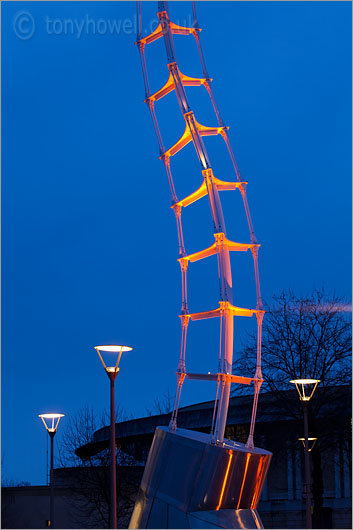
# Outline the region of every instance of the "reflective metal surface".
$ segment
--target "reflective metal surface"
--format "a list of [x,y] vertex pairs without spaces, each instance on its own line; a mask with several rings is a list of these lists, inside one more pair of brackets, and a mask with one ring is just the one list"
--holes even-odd
[[174,433],[166,427],[157,427],[147,462],[129,528],[263,528],[256,510],[272,455],[267,451],[257,448],[250,450],[243,444],[227,440],[221,445],[210,444],[210,435],[178,428]]

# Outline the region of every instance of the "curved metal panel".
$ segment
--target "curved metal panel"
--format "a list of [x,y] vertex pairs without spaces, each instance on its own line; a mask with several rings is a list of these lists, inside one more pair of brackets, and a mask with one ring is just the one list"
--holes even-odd
[[[185,527],[198,528],[195,514],[202,514],[203,525],[206,521],[206,512],[210,524],[229,529],[230,517],[234,528],[261,528],[261,522],[256,510],[272,455],[268,451],[257,448],[249,450],[245,445],[227,440],[221,445],[212,444],[210,435],[184,429],[170,430],[166,427],[157,427],[142,480],[138,497],[129,528],[171,528],[176,519],[175,510],[181,512],[178,517],[179,523],[184,520]],[[182,513],[191,515],[187,520]],[[251,522],[252,526],[245,526]]]

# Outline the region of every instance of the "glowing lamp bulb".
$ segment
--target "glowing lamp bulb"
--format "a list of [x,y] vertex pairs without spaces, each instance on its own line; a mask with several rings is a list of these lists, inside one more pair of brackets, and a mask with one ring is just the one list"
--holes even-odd
[[132,349],[132,347],[116,345],[103,345],[99,346],[95,346],[95,349],[100,351],[117,353],[129,351],[133,350]]
[[43,413],[45,414],[40,414],[37,416],[41,418],[46,429],[49,432],[55,433],[57,429],[60,419],[65,416],[64,414],[52,413]]
[[[295,384],[296,387],[301,401],[308,401],[311,399],[320,380],[311,378],[302,378],[298,379],[290,380],[290,383]],[[309,394],[306,394],[306,390],[309,390]]]
[[[132,348],[128,346],[118,345],[101,345],[94,347],[98,354],[105,370],[110,378],[109,374],[117,374],[121,368],[118,368],[119,363],[122,352],[132,351]],[[105,355],[102,356],[101,352],[104,352]],[[115,354],[112,359],[111,354]]]

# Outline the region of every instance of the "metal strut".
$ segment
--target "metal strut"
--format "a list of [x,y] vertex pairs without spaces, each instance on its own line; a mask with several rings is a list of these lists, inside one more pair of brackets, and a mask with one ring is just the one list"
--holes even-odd
[[[176,430],[178,409],[182,387],[185,378],[217,381],[217,389],[211,431],[211,439],[213,443],[223,443],[229,400],[231,383],[246,384],[254,383],[254,398],[249,437],[246,447],[253,447],[253,438],[258,398],[262,381],[261,368],[261,332],[264,313],[261,298],[258,263],[258,244],[255,236],[246,194],[246,183],[242,180],[232,148],[228,132],[220,113],[211,86],[212,80],[209,76],[205,62],[200,39],[200,28],[197,19],[195,2],[192,2],[193,20],[193,28],[179,26],[170,20],[168,2],[158,2],[158,26],[151,34],[144,37],[142,31],[141,2],[137,1],[137,15],[138,27],[136,44],[139,50],[145,88],[145,101],[149,109],[157,138],[161,159],[164,165],[171,193],[172,205],[176,219],[179,248],[179,260],[182,275],[181,340],[180,356],[177,372],[177,385],[170,427]],[[185,361],[187,328],[190,320],[220,317],[220,334],[218,374],[187,374]],[[217,254],[220,286],[220,297],[219,308],[201,313],[189,313],[187,298],[187,273],[188,263],[207,258],[213,254]],[[206,195],[208,196],[214,228],[215,242],[207,249],[188,255],[185,249],[183,234],[181,214],[182,207],[187,207]],[[257,321],[257,360],[256,371],[253,378],[232,375],[233,351],[233,324],[234,316],[246,316],[250,317],[255,314]],[[232,279],[230,251],[246,251],[251,250],[253,258],[257,300],[256,309],[241,308],[233,305]],[[169,159],[184,148],[190,142],[192,142],[201,166],[203,180],[200,188],[179,202],[176,193]],[[236,243],[227,238],[222,206],[219,191],[237,189],[241,192],[249,230],[251,243]],[[155,102],[168,94],[174,90],[181,112],[185,120],[185,131],[176,144],[165,150],[154,107]],[[232,162],[236,178],[236,182],[226,182],[215,177],[202,136],[221,134],[225,142]],[[163,37],[167,57],[168,79],[164,86],[152,95],[150,90],[145,53],[145,46]],[[187,76],[180,71],[177,61],[173,35],[194,35],[204,78],[195,78]],[[205,86],[211,101],[218,122],[218,127],[207,127],[198,123],[189,104],[185,86]]]

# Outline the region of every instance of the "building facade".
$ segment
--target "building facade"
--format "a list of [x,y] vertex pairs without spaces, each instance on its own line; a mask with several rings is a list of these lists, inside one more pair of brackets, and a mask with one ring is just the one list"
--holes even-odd
[[[254,443],[272,452],[273,457],[258,507],[259,513],[265,528],[305,528],[305,501],[302,490],[304,474],[304,453],[302,443],[297,439],[303,436],[302,410],[295,389],[278,394],[264,392],[260,396]],[[311,452],[313,507],[313,528],[352,528],[351,439],[352,417],[351,387],[347,385],[328,389],[318,389],[310,411],[309,436],[318,438]],[[104,518],[97,518],[97,508],[96,493],[88,490],[97,487],[97,480],[91,480],[97,469],[64,468],[54,470],[57,503],[56,514],[58,528],[108,528],[107,513],[109,496],[104,490],[109,490],[108,470],[98,470],[103,486],[98,486],[98,494],[102,496],[99,506]],[[123,453],[131,456],[134,464],[140,465],[118,466],[118,526],[125,529],[128,524],[156,426],[169,424],[170,413],[121,422],[116,425],[117,445]],[[49,488],[45,486],[2,488],[2,528],[45,528],[49,512]],[[248,419],[252,404],[252,396],[231,397],[226,432],[227,438],[245,442],[249,431]],[[212,422],[213,402],[206,402],[180,408],[178,422],[180,427],[208,433]],[[109,447],[109,426],[95,432],[91,443],[77,449],[76,453],[83,458],[87,459]],[[89,480],[84,480],[82,473],[89,475]]]
[[[295,390],[289,390],[279,394],[270,392],[260,394],[254,441],[255,445],[266,449],[274,453],[258,509],[265,528],[305,528],[305,500],[303,494],[304,468],[304,455],[303,444],[297,439],[303,436],[302,407]],[[351,502],[352,496],[351,473],[351,429],[352,425],[351,386],[346,385],[332,388],[318,388],[312,402],[309,419],[309,436],[318,438],[311,452],[313,508],[313,527],[318,528],[351,528]],[[127,421],[117,424],[117,444],[124,451],[142,463],[146,461],[156,426],[169,424],[170,413]],[[252,395],[231,397],[226,432],[226,438],[246,443],[249,431],[248,419],[252,404]],[[180,408],[178,418],[178,427],[206,432],[210,430],[214,403],[211,401]],[[92,443],[78,449],[76,453],[82,456],[91,454],[107,445],[109,438],[109,428],[105,427],[96,432]]]

